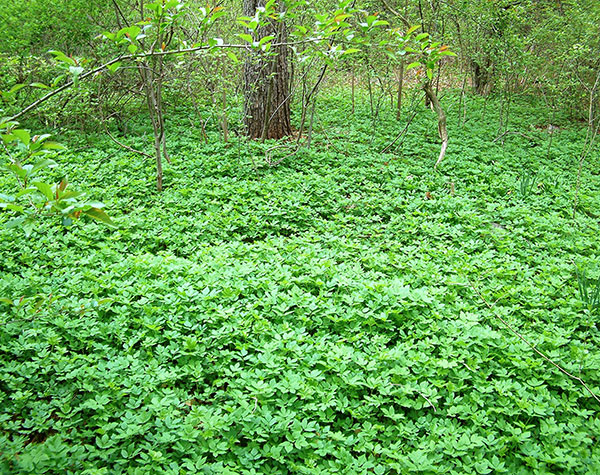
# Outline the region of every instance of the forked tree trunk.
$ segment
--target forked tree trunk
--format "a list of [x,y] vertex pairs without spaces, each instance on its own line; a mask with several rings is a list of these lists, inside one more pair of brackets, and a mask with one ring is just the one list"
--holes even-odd
[[[279,47],[275,50],[270,51],[276,55],[268,55],[262,52],[254,52],[250,54],[244,66],[244,118],[247,134],[250,138],[278,139],[292,134],[290,118],[288,57],[288,47]],[[268,35],[274,35],[273,43],[284,43],[287,39],[287,34],[284,23],[274,23],[258,28],[255,39],[257,41]],[[265,5],[265,0],[244,0],[243,7],[245,16],[253,17],[257,8]]]

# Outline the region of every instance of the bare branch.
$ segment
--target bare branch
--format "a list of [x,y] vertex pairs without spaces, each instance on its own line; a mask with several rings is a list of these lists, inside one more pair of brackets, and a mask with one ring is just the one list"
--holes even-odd
[[409,28],[411,27],[411,26],[407,19],[401,14],[389,5],[389,4],[386,0],[382,0],[384,5],[389,12],[396,16]]

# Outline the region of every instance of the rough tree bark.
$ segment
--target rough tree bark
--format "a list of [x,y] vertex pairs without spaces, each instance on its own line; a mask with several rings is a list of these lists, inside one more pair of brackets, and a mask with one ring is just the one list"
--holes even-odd
[[491,61],[487,60],[485,65],[481,66],[480,64],[475,61],[471,61],[472,77],[473,88],[474,88],[477,94],[484,96],[488,95],[491,91],[492,88]]
[[[250,138],[278,139],[292,134],[290,118],[288,57],[288,47],[282,46],[277,48],[276,55],[268,55],[262,52],[254,52],[250,54],[244,65],[244,118],[247,134]],[[269,35],[275,36],[273,42],[280,43],[286,42],[287,34],[284,23],[273,22],[257,29],[255,41]],[[253,17],[257,8],[265,5],[265,0],[244,0],[243,5],[244,15]]]

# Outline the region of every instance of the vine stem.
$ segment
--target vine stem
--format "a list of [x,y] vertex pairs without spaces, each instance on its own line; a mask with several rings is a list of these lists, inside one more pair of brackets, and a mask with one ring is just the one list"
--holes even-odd
[[469,280],[469,284],[473,290],[491,311],[494,316],[514,335],[532,349],[534,352],[571,379],[578,381],[597,402],[600,403],[600,399],[590,388],[583,379],[569,372],[545,354],[536,348],[534,344],[529,341],[518,332],[505,320],[496,313],[493,307],[485,298],[476,286]]

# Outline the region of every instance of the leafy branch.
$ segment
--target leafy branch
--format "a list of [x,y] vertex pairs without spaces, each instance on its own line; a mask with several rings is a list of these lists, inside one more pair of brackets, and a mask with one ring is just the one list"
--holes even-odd
[[65,176],[57,183],[51,184],[36,177],[37,173],[57,167],[57,163],[49,157],[53,157],[64,148],[61,144],[49,140],[50,134],[32,136],[29,130],[17,128],[18,123],[0,118],[0,141],[9,163],[0,164],[0,168],[7,170],[16,178],[17,190],[14,195],[0,194],[0,209],[17,216],[6,221],[5,228],[21,227],[27,236],[30,235],[38,219],[42,217],[61,216],[63,225],[68,226],[82,215],[86,215],[109,226],[115,225],[103,210],[104,204],[87,200],[84,192],[68,189],[68,181]]

